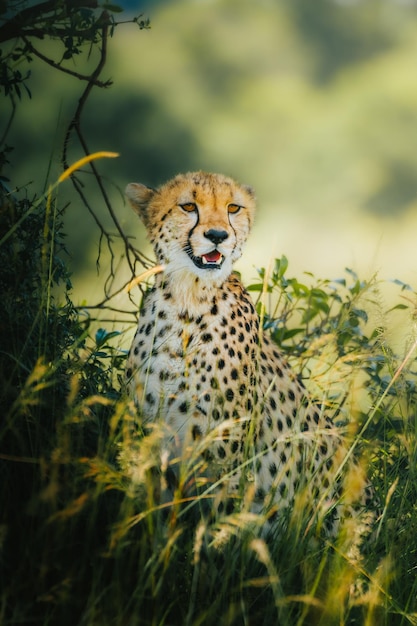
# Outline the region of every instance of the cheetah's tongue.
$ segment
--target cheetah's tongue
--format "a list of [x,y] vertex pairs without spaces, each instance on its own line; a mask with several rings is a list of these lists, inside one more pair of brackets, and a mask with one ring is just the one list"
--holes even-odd
[[221,261],[222,255],[219,251],[215,250],[211,252],[203,255],[202,256],[202,260],[204,264],[217,264]]

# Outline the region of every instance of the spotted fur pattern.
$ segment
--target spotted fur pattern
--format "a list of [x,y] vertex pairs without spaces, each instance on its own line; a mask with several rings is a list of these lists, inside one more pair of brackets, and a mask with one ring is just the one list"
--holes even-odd
[[164,266],[164,271],[158,275],[141,308],[138,328],[130,350],[126,372],[129,391],[147,421],[163,420],[169,433],[171,458],[183,455],[208,436],[209,444],[204,452],[209,474],[214,481],[225,477],[227,495],[232,496],[248,485],[254,484],[254,508],[275,512],[292,503],[296,491],[307,491],[312,513],[320,502],[323,509],[333,509],[325,518],[330,529],[336,524],[341,485],[338,469],[346,454],[340,435],[321,405],[310,401],[303,385],[294,374],[280,351],[261,330],[259,318],[249,295],[232,271],[232,264],[240,255],[254,219],[255,201],[253,190],[221,175],[198,172],[178,176],[156,190],[137,184],[130,184],[126,191],[128,199],[144,223],[159,263]]

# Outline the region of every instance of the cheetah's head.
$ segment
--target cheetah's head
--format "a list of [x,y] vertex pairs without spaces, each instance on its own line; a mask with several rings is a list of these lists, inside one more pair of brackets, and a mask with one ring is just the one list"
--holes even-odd
[[126,194],[132,206],[142,219],[146,227],[159,263],[164,264],[168,273],[186,272],[217,283],[227,278],[231,272],[233,262],[241,256],[242,249],[252,225],[255,209],[255,198],[251,188],[237,184],[234,180],[219,174],[212,174],[198,172],[179,175],[156,190],[137,183],[128,184]]

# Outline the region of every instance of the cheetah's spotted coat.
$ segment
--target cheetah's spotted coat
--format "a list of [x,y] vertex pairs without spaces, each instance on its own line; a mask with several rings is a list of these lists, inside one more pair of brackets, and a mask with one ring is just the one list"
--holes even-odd
[[[179,175],[155,191],[138,183],[128,185],[126,192],[130,202],[145,224],[158,261],[166,269],[156,277],[154,287],[147,295],[140,313],[139,325],[129,355],[127,369],[128,388],[147,420],[163,417],[172,436],[171,455],[176,455],[214,430],[219,435],[213,438],[206,456],[213,480],[228,474],[227,491],[232,496],[247,481],[255,482],[255,500],[257,508],[265,506],[272,510],[291,503],[296,489],[306,487],[313,501],[335,502],[341,491],[335,474],[345,453],[339,436],[330,419],[323,414],[322,407],[309,401],[302,383],[295,376],[275,345],[262,333],[258,316],[250,297],[232,271],[232,264],[240,255],[254,218],[255,202],[253,191],[222,175],[199,172]],[[330,527],[337,516],[336,509],[326,519]]]

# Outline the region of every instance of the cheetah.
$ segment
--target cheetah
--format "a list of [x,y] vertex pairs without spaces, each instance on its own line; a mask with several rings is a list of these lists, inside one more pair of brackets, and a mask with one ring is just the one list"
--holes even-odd
[[307,492],[312,514],[317,516],[318,502],[322,504],[324,525],[331,532],[339,516],[337,503],[342,492],[339,468],[344,462],[346,452],[340,435],[321,403],[312,401],[276,345],[262,331],[254,304],[232,267],[241,254],[254,220],[255,198],[253,190],[223,175],[199,172],[178,175],[156,190],[134,182],[126,187],[126,196],[144,223],[158,262],[164,270],[156,275],[154,285],[146,295],[140,313],[138,328],[129,353],[126,370],[127,388],[145,420],[151,422],[162,419],[169,433],[171,459],[179,458],[202,441],[210,441],[203,455],[208,473],[215,481],[226,486],[226,497],[232,500],[252,485],[253,509],[266,511],[268,519],[290,506],[296,493],[302,490]]

